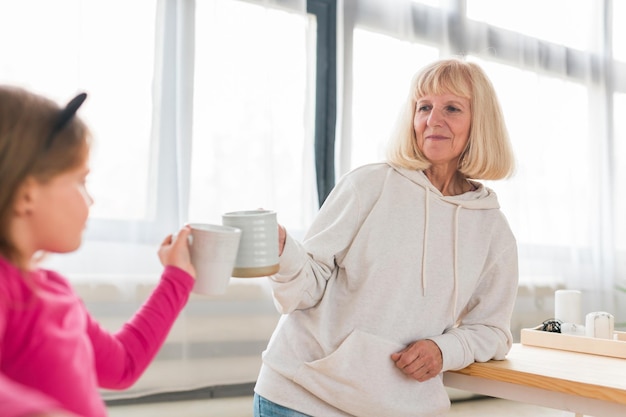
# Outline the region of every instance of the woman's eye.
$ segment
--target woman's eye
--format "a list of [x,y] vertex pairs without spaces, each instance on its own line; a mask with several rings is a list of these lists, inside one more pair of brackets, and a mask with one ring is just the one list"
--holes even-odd
[[448,106],[447,109],[449,112],[459,112],[460,110],[460,109],[454,106]]
[[420,112],[429,111],[431,107],[428,105],[420,105],[422,106],[418,106],[418,111]]

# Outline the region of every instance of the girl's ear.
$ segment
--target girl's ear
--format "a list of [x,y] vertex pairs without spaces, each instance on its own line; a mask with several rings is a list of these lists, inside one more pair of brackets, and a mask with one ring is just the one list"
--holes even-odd
[[27,216],[31,214],[34,209],[36,197],[37,197],[39,183],[32,177],[28,177],[19,187],[14,202],[14,213],[18,216]]

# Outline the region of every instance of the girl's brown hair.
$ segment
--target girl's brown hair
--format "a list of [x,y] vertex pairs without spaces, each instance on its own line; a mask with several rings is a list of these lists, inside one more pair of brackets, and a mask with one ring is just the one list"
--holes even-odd
[[18,255],[9,233],[9,224],[13,216],[13,208],[17,191],[27,178],[33,178],[43,184],[58,175],[76,167],[83,162],[88,153],[90,137],[87,125],[76,116],[72,117],[64,127],[56,133],[54,129],[62,110],[56,103],[44,97],[21,88],[12,86],[0,85],[0,254],[13,262]]

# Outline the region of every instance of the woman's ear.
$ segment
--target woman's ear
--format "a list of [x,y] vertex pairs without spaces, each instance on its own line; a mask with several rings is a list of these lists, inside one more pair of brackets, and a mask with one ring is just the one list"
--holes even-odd
[[32,177],[27,177],[19,187],[14,200],[14,213],[18,216],[27,216],[31,214],[34,209],[36,197],[37,197],[39,183]]

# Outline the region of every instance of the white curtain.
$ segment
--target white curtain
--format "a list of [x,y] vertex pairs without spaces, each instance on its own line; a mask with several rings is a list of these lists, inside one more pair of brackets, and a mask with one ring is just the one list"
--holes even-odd
[[[516,153],[518,168],[515,177],[509,180],[487,183],[498,193],[502,208],[518,240],[520,259],[520,278],[522,286],[550,288],[568,287],[582,290],[585,310],[608,310],[625,319],[619,308],[626,269],[624,265],[624,172],[622,167],[626,161],[624,150],[624,125],[617,106],[623,111],[626,76],[623,62],[613,58],[613,51],[624,50],[624,37],[615,32],[614,24],[625,11],[618,12],[611,1],[539,1],[509,2],[482,0],[421,1],[399,0],[384,2],[373,0],[344,0],[340,23],[345,51],[342,64],[343,108],[340,172],[384,158],[384,148],[398,108],[405,96],[411,75],[424,64],[440,57],[462,55],[482,65],[492,80],[498,93]],[[566,9],[571,11],[566,18],[556,18]]]

